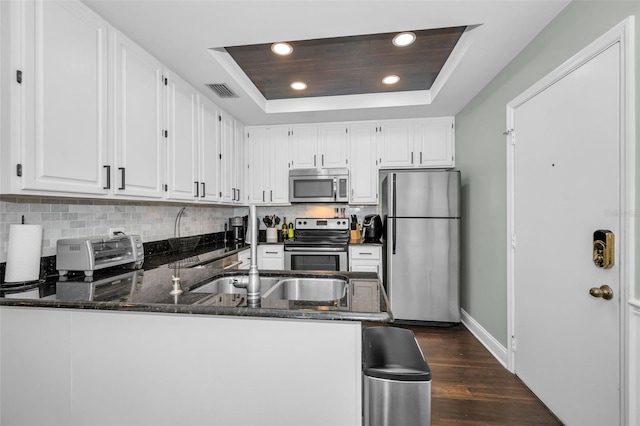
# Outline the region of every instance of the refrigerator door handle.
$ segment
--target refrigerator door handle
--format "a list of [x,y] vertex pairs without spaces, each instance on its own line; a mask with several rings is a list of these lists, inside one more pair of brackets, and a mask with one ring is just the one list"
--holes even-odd
[[395,255],[396,253],[396,244],[397,240],[396,231],[397,222],[396,213],[396,205],[397,201],[396,196],[396,175],[394,172],[392,175],[392,254]]

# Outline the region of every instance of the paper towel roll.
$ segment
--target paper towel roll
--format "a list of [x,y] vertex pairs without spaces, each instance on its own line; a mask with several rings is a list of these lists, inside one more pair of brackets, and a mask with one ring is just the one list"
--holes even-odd
[[5,283],[18,282],[39,280],[40,271],[40,264],[42,240],[42,225],[11,224],[9,232],[9,238],[7,250],[7,259],[5,275]]

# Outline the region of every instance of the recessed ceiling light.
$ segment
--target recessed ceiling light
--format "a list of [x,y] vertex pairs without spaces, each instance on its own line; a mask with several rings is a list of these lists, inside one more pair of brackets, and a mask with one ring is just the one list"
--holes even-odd
[[416,39],[416,35],[412,32],[405,32],[397,34],[393,39],[392,42],[395,46],[402,47],[407,46],[413,43]]
[[400,79],[397,75],[389,75],[385,77],[382,80],[383,83],[388,85],[397,83]]
[[273,52],[279,55],[285,56],[290,54],[293,52],[293,48],[289,43],[285,43],[281,42],[282,43],[276,43],[272,44],[271,49]]
[[307,88],[307,84],[303,82],[299,81],[297,81],[292,83],[291,83],[290,87],[295,90],[303,90]]

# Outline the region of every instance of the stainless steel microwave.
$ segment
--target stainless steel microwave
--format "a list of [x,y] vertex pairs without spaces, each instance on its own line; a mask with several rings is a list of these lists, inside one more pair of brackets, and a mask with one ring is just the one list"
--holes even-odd
[[295,203],[300,203],[304,202],[311,203],[347,203],[349,200],[349,174],[347,169],[298,169],[289,171],[289,192],[290,202]]

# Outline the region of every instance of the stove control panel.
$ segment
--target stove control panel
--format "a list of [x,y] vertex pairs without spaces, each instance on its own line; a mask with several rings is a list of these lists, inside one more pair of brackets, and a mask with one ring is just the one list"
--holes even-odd
[[345,218],[297,218],[295,221],[297,230],[304,229],[323,230],[321,229],[334,230],[349,230],[349,220]]

